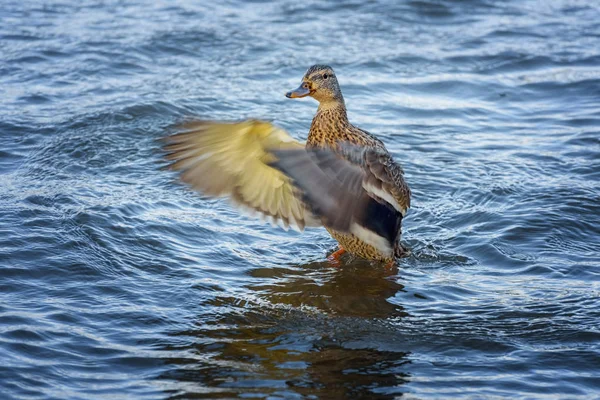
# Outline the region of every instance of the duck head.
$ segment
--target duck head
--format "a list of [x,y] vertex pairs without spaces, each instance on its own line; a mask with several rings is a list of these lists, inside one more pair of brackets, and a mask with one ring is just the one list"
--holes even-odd
[[286,93],[286,97],[291,98],[299,98],[308,96],[312,97],[321,103],[338,102],[343,102],[342,94],[335,74],[333,70],[330,66],[317,64],[310,67],[307,71],[302,79],[301,85],[295,90]]

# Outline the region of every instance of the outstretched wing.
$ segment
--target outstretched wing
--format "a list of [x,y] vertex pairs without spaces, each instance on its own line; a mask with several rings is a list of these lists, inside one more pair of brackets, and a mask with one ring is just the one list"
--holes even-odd
[[166,159],[172,162],[167,168],[180,172],[180,179],[196,190],[206,195],[218,197],[229,197],[233,203],[241,208],[259,213],[286,228],[290,226],[301,231],[307,226],[321,226],[320,219],[316,218],[305,204],[301,196],[286,175],[268,164],[276,159],[271,152],[286,149],[303,149],[304,145],[294,139],[283,130],[267,122],[255,120],[247,120],[235,123],[199,121],[186,124],[179,133],[165,138]]

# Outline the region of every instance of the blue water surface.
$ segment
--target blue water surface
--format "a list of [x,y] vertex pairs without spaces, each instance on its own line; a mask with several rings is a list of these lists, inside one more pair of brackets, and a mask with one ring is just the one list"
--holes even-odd
[[[159,399],[180,398],[392,399],[505,398],[591,399],[600,397],[600,3],[589,0],[434,1],[266,2],[259,1],[3,0],[0,9],[0,388],[1,398]],[[379,136],[404,168],[413,193],[412,207],[404,221],[403,241],[413,252],[393,270],[349,257],[336,269],[324,257],[337,246],[324,229],[288,233],[237,213],[226,201],[204,198],[174,181],[174,175],[162,170],[159,138],[174,131],[179,122],[192,118],[236,120],[249,117],[272,120],[300,139],[305,139],[317,104],[312,99],[287,100],[283,93],[297,86],[308,65],[330,63],[336,70],[353,123]]]

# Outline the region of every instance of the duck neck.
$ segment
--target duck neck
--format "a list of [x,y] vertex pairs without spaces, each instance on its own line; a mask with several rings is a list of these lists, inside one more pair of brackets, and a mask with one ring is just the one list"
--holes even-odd
[[350,124],[348,120],[346,108],[343,99],[335,100],[324,102],[320,102],[318,109],[313,119],[309,133],[308,144],[318,146],[334,145],[339,142],[345,140],[347,128]]
[[338,96],[332,98],[326,99],[319,99],[318,111],[326,111],[330,110],[339,111],[343,111],[343,114],[346,115],[346,111],[345,102],[340,93]]

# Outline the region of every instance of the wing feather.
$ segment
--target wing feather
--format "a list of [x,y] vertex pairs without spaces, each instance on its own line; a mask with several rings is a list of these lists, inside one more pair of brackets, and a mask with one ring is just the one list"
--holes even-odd
[[409,204],[410,192],[403,179],[401,168],[384,149],[358,147],[344,144],[337,152],[332,149],[282,149],[273,152],[277,159],[270,164],[289,176],[315,214],[319,216],[327,228],[340,232],[350,232],[363,241],[375,247],[383,254],[391,254],[400,231],[401,220]]
[[373,147],[367,148],[357,146],[349,144],[345,144],[340,147],[340,152],[343,157],[351,163],[362,168],[365,174],[362,184],[363,188],[370,194],[387,202],[397,210],[404,216],[410,206],[410,200],[411,192],[404,178],[404,173],[400,165],[395,162],[392,157],[385,149]]
[[290,226],[301,231],[306,226],[320,226],[321,222],[304,202],[301,195],[286,175],[269,165],[275,158],[271,151],[285,149],[301,149],[305,147],[284,131],[267,122],[255,120],[248,120],[237,123],[199,121],[189,123],[182,127],[179,133],[165,138],[165,158],[171,162],[167,168],[179,172],[181,180],[205,195],[220,197],[229,197],[239,208],[256,212],[285,228]]

